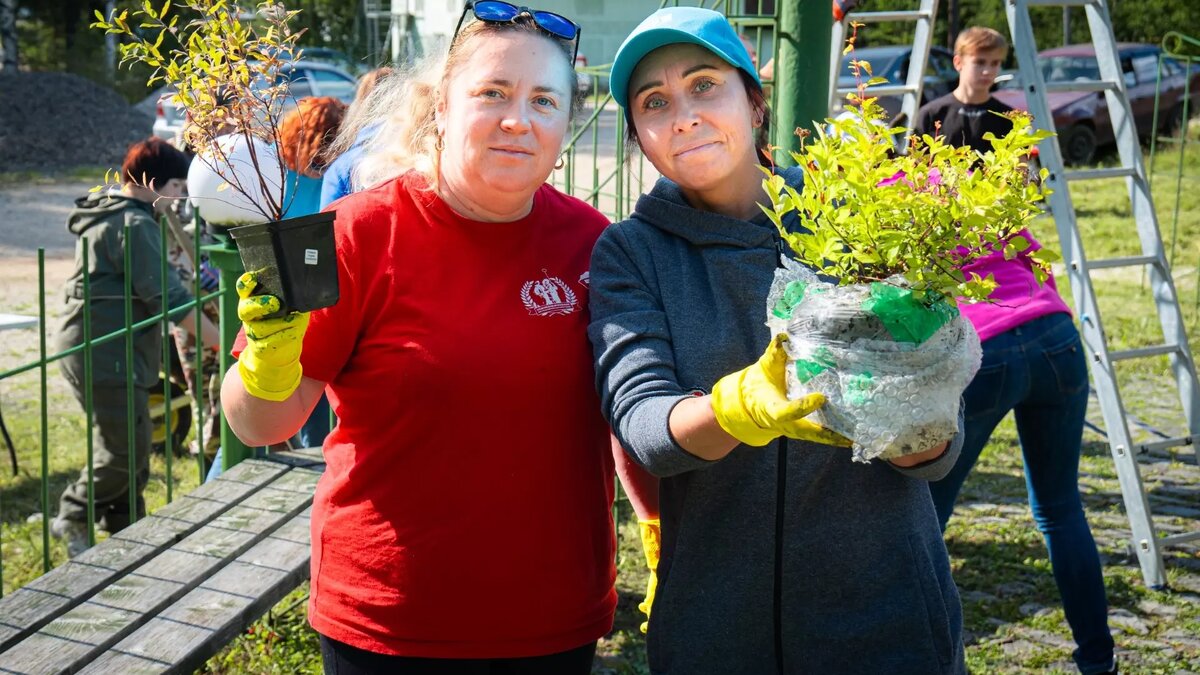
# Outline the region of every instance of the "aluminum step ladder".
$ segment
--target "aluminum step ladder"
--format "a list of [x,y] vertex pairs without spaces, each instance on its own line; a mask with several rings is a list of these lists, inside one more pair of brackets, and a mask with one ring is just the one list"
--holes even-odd
[[[921,0],[918,10],[902,11],[849,12],[841,22],[835,21],[832,28],[830,67],[830,90],[829,101],[831,110],[847,95],[856,91],[856,87],[838,87],[838,77],[840,73],[848,24],[854,22],[865,24],[891,22],[916,22],[912,51],[904,84],[887,84],[870,87],[866,92],[875,97],[902,96],[901,111],[896,126],[901,125],[911,130],[921,104],[925,73],[927,69],[935,19],[938,7],[938,0]],[[907,139],[897,139],[898,148],[907,148]]]
[[[1055,222],[1083,339],[1090,356],[1090,365],[1132,533],[1131,547],[1138,558],[1146,585],[1155,589],[1167,586],[1161,549],[1166,546],[1200,539],[1200,531],[1158,537],[1137,459],[1140,455],[1173,447],[1194,446],[1193,438],[1200,434],[1200,405],[1196,371],[1160,231],[1121,67],[1106,0],[1006,0],[1008,21],[1025,93],[1036,128],[1056,131],[1046,94],[1065,91],[1104,92],[1120,158],[1119,167],[1066,171],[1056,136],[1039,144],[1040,162],[1050,172],[1046,185],[1053,191],[1047,201]],[[1189,430],[1185,436],[1135,444],[1116,379],[1115,365],[1123,360],[1167,355]],[[1126,179],[1142,255],[1096,260],[1086,259],[1069,187],[1073,181],[1117,177]],[[1134,349],[1109,350],[1090,271],[1121,267],[1148,269],[1150,284],[1163,333],[1163,343]],[[1037,49],[1029,9],[1033,7],[1065,7],[1084,7],[1099,67],[1100,80],[1046,84],[1037,60]]]

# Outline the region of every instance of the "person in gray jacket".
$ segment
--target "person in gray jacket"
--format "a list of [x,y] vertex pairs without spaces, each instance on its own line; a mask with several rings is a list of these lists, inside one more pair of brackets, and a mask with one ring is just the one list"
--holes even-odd
[[[132,295],[132,320],[134,324],[158,315],[164,308],[181,306],[192,299],[177,274],[161,275],[163,245],[156,217],[185,195],[189,162],[184,154],[161,139],[151,138],[130,145],[122,166],[121,190],[94,193],[78,199],[67,221],[67,229],[77,237],[75,269],[65,284],[60,326],[54,337],[55,348],[61,352],[85,343],[85,317],[90,318],[90,336],[94,340],[125,329],[125,284]],[[73,558],[88,547],[88,500],[94,501],[97,527],[113,534],[146,513],[142,492],[148,479],[151,432],[149,404],[150,389],[159,379],[163,338],[158,324],[132,332],[132,362],[126,360],[126,340],[119,337],[91,348],[94,458],[91,489],[86,465],[77,480],[64,490],[50,533],[66,541],[69,556]],[[83,351],[76,351],[60,360],[60,368],[80,403],[85,404],[88,384]],[[219,338],[216,327],[202,316],[203,343],[214,348]],[[195,333],[195,315],[190,311],[172,319],[183,329]],[[84,279],[90,286],[90,306],[84,307]],[[129,454],[133,452],[137,475],[131,481]],[[127,407],[128,384],[132,384],[133,410]],[[86,271],[81,253],[86,246],[89,254]],[[135,490],[133,512],[129,493],[132,482]],[[130,274],[127,281],[125,269],[128,257]],[[134,425],[131,448],[129,423]]]
[[[618,51],[611,74],[612,93],[627,115],[631,137],[664,177],[638,201],[633,216],[606,229],[595,247],[591,263],[590,327],[603,410],[630,459],[660,478],[661,553],[647,636],[648,660],[652,673],[715,674],[822,673],[965,674],[960,601],[926,481],[942,477],[955,463],[963,435],[928,451],[888,462],[853,463],[844,439],[803,418],[824,402],[822,397],[786,402],[782,380],[785,356],[764,325],[767,292],[783,249],[777,231],[757,205],[770,202],[762,186],[769,112],[748,54],[722,15],[705,9],[678,7],[659,10],[636,29]],[[800,190],[801,172],[783,169],[786,182]]]

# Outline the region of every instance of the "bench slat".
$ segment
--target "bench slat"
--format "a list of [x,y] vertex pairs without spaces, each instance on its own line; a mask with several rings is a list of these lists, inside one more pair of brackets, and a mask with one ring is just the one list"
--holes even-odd
[[[269,534],[309,508],[312,494],[291,490],[292,486],[304,483],[293,480],[285,483],[284,489],[246,484],[248,497],[265,490],[269,492],[258,502],[271,508],[253,508],[235,503],[167,549],[151,557],[143,557],[138,568],[121,575],[110,574],[106,584],[90,597],[74,596],[75,605],[41,626],[37,634],[30,636],[0,655],[0,673],[6,668],[21,673],[28,667],[33,672],[74,672],[163,611],[253,546]],[[161,523],[141,528],[141,534],[133,530],[151,517],[130,528],[132,534],[159,541],[163,532],[180,526],[195,527],[182,520],[160,518]],[[263,472],[259,466],[251,475],[282,480],[280,472]],[[167,564],[188,564],[188,570],[168,571]],[[77,630],[83,624],[93,627],[82,638]],[[306,470],[279,467],[291,474]],[[49,647],[56,640],[70,644]]]
[[86,674],[129,673],[192,673],[237,636],[246,625],[266,612],[308,576],[310,553],[308,532],[311,524],[306,513],[293,518],[171,606],[124,639],[82,671]]
[[[0,599],[0,654],[9,648],[153,556],[197,529],[209,519],[262,488],[262,484],[289,472],[289,467],[266,461],[248,460],[239,464],[222,476],[222,480],[206,483],[87,551],[68,563],[52,570],[27,585]],[[297,483],[293,480],[283,484],[289,488]]]

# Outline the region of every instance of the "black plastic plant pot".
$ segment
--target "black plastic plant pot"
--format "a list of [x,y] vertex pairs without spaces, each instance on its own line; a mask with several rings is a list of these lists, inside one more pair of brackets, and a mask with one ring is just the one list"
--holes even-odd
[[245,270],[256,272],[258,284],[254,293],[275,295],[281,302],[280,317],[291,311],[304,312],[331,306],[340,298],[333,226],[336,212],[323,212],[274,222],[236,227],[228,230],[238,248]]

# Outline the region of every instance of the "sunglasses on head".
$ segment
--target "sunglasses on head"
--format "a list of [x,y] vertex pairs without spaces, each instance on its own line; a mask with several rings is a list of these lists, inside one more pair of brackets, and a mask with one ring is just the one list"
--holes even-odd
[[473,12],[475,19],[492,23],[515,23],[522,15],[531,17],[536,26],[553,37],[574,43],[571,62],[573,66],[578,49],[578,40],[581,30],[580,26],[564,16],[551,12],[531,9],[524,6],[519,6],[499,0],[468,0],[451,40],[452,45],[460,31],[469,11]]

